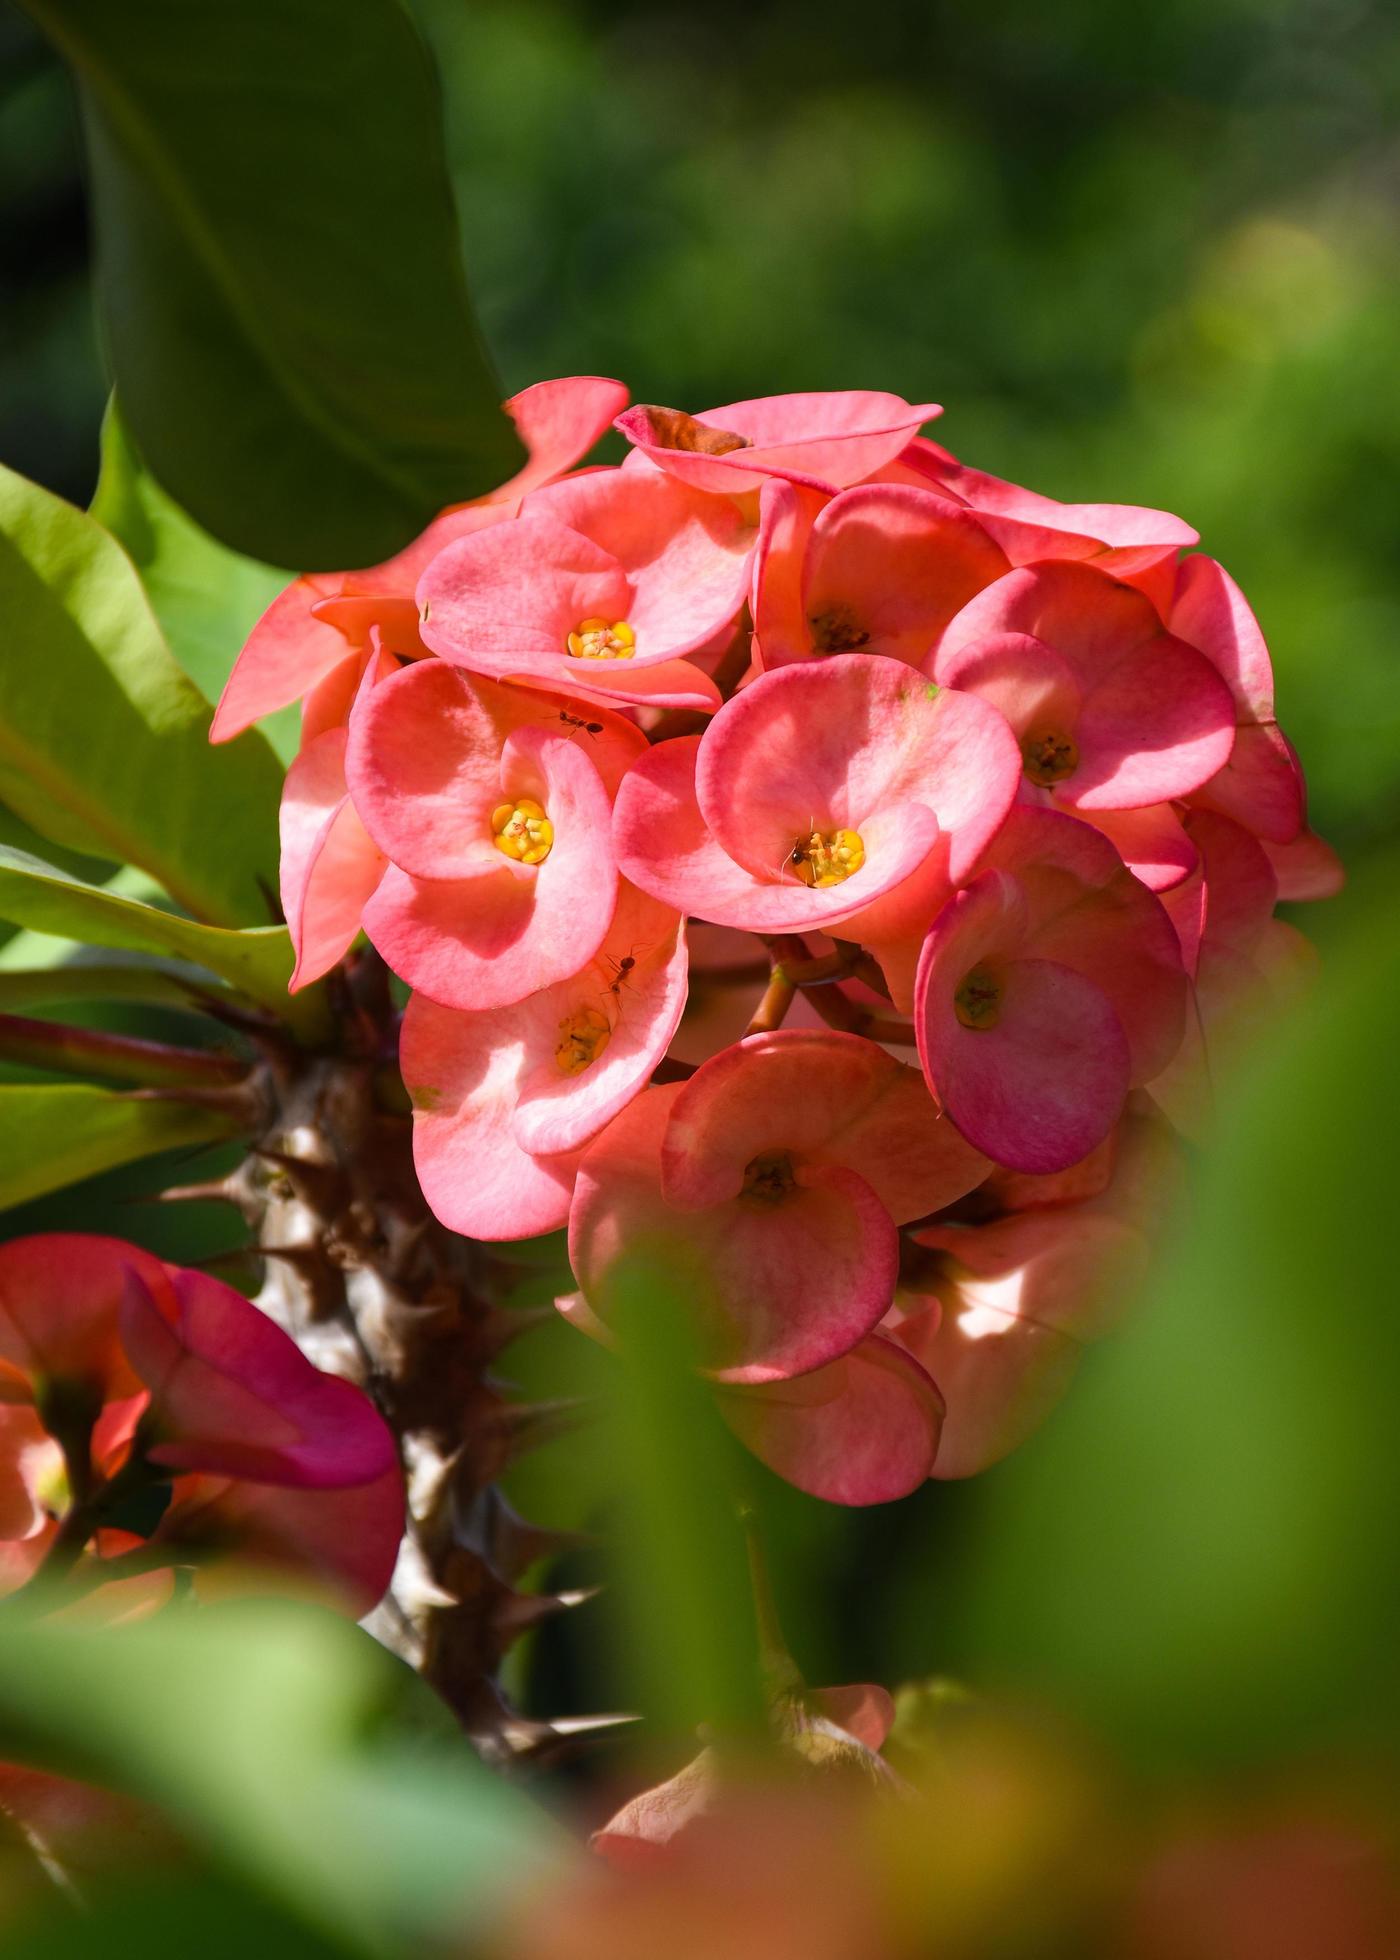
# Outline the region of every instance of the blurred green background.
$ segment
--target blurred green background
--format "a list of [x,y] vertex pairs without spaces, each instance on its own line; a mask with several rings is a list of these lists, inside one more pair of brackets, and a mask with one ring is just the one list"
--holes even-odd
[[[945,402],[939,437],[965,459],[1068,500],[1135,501],[1179,510],[1246,588],[1274,652],[1281,719],[1306,760],[1316,825],[1355,867],[1400,843],[1400,258],[1400,10],[1365,0],[1175,0],[1146,11],[1095,0],[1008,0],[993,9],[915,0],[815,15],[808,6],[417,0],[443,70],[451,154],[476,301],[507,390],[569,371],[617,374],[641,398],[696,409],[766,392],[866,385]],[[815,1680],[887,1679],[979,1664],[964,1595],[992,1534],[1043,1469],[1070,1491],[1111,1487],[1147,1381],[1169,1378],[1180,1423],[1139,1465],[1142,1489],[1170,1495],[1172,1450],[1188,1447],[1197,1479],[1173,1519],[1184,1533],[1229,1467],[1214,1406],[1192,1403],[1192,1369],[1229,1365],[1256,1382],[1258,1352],[1290,1357],[1261,1431],[1261,1475],[1320,1424],[1348,1474],[1315,1494],[1309,1544],[1386,1542],[1396,1494],[1367,1480],[1368,1451],[1384,1448],[1378,1410],[1356,1431],[1347,1399],[1366,1370],[1387,1267],[1366,1239],[1336,1296],[1322,1300],[1324,1274],[1281,1294],[1276,1334],[1247,1320],[1238,1352],[1203,1351],[1199,1314],[1230,1303],[1197,1287],[1165,1357],[1124,1337],[1122,1377],[1102,1377],[1114,1420],[1090,1433],[1071,1408],[1003,1470],[859,1517],[830,1510],[752,1472],[798,1657]],[[74,118],[58,64],[16,13],[0,15],[0,458],[83,503],[91,493],[105,390],[89,309],[85,207]],[[631,1704],[637,1686],[606,1603],[546,1629],[534,1642],[526,1693],[551,1712]],[[529,1514],[549,1523],[608,1524],[588,1452],[566,1437],[523,1467],[516,1495]],[[213,1228],[207,1218],[157,1224],[122,1203],[146,1171],[97,1187],[83,1221],[189,1256]],[[587,1343],[559,1324],[521,1344],[518,1372],[546,1394],[579,1393],[600,1365]],[[1280,1529],[1278,1504],[1218,1540],[1219,1565],[1192,1572],[1193,1597],[1214,1597],[1240,1548]],[[1335,1134],[1368,1165],[1367,1216],[1377,1226],[1384,1098],[1376,1085],[1366,1122]],[[1265,1592],[1228,1665],[1290,1618],[1289,1596]],[[1282,1135],[1294,1106],[1285,1084],[1257,1103],[1260,1134]],[[1309,1360],[1326,1310],[1347,1363],[1328,1377]],[[1031,1549],[1007,1585],[1053,1584],[1054,1556]],[[68,1196],[16,1214],[10,1230],[74,1219]],[[1325,1154],[1328,1078],[1300,1118]],[[1300,1551],[1303,1604],[1326,1617],[1325,1584]],[[1363,903],[1350,896],[1308,923],[1325,940]],[[582,1551],[555,1580],[598,1577],[599,1554]],[[1338,1190],[1328,1230],[1343,1231],[1346,1189]],[[1143,1654],[1141,1613],[1121,1651]],[[1360,1037],[1337,1068],[1364,1069]],[[520,1290],[549,1291],[546,1267]]]
[[[467,258],[483,323],[507,388],[576,370],[618,374],[640,398],[695,408],[778,390],[868,385],[946,404],[939,436],[961,456],[1065,499],[1143,501],[1185,514],[1247,589],[1275,653],[1284,722],[1308,761],[1317,824],[1349,854],[1400,829],[1400,372],[1394,341],[1400,286],[1400,12],[1375,0],[1177,0],[1145,12],[1094,0],[1011,0],[990,9],[919,0],[815,13],[801,4],[586,4],[584,0],[416,0],[441,64]],[[89,311],[78,144],[64,76],[17,13],[0,14],[0,456],[80,501],[95,479],[102,382]]]

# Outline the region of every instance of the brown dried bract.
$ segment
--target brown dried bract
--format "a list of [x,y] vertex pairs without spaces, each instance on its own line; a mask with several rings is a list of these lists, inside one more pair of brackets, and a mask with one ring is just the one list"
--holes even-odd
[[749,439],[735,433],[710,426],[682,411],[656,405],[638,405],[639,412],[646,417],[651,438],[656,446],[686,452],[718,456],[751,446]]

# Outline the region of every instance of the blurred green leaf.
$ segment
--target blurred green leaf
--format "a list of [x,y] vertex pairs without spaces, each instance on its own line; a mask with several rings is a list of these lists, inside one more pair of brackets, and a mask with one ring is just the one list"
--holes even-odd
[[286,989],[294,961],[287,928],[272,926],[234,930],[198,923],[102,887],[89,885],[28,854],[0,844],[0,917],[38,932],[97,945],[187,959],[230,982],[250,998],[285,1014],[290,1007]]
[[[117,538],[135,565],[168,644],[208,702],[216,702],[241,647],[258,618],[293,575],[229,550],[196,525],[164,491],[144,467],[124,423],[114,394],[102,424],[100,475],[89,513]],[[285,763],[293,758],[299,742],[299,713],[290,707],[259,724]]]
[[0,1207],[16,1205],[108,1169],[163,1151],[230,1136],[235,1126],[218,1111],[170,1101],[138,1099],[87,1084],[20,1084],[0,1084]]
[[94,519],[11,472],[0,467],[0,606],[9,642],[0,670],[0,794],[27,823],[68,848],[143,867],[189,912],[228,924],[266,916],[265,890],[275,888],[280,767],[264,741],[253,731],[223,749],[209,748],[209,707],[166,649],[133,565]]
[[47,1912],[4,1927],[6,1960],[134,1960],[190,1960],[191,1953],[207,1960],[335,1960],[360,1948],[325,1936],[270,1905],[254,1893],[204,1869],[193,1874],[182,1870],[160,1878],[148,1873],[116,1885],[85,1881],[80,1904],[61,1893]]
[[[213,989],[216,983],[205,979],[197,968],[132,959],[129,964],[81,960],[44,968],[0,970],[0,1012],[23,1012],[33,1007],[121,1001],[198,1011],[190,989],[203,983]],[[0,889],[3,889],[3,860],[0,860]],[[0,918],[6,908],[0,898]]]
[[155,1803],[195,1846],[361,1953],[401,1955],[408,1940],[468,1927],[499,1903],[504,1889],[541,1881],[566,1844],[543,1814],[479,1763],[463,1739],[418,1716],[415,1703],[428,1691],[369,1637],[327,1610],[281,1600],[246,1600],[166,1612],[138,1624],[91,1627],[0,1608],[0,1750],[7,1758],[106,1783]]
[[521,455],[473,321],[461,263],[434,71],[400,0],[234,0],[213,10],[181,0],[24,0],[77,75],[92,169],[101,309],[116,381],[135,440],[161,484],[198,523],[235,550],[307,571],[365,564],[396,552],[444,505],[480,494],[513,473]]
[[1396,1113],[1400,1105],[1400,935],[1391,865],[1330,965],[1316,999],[1297,1019],[1260,1025],[1259,1056],[1247,1079],[1229,1082],[1217,1135],[1149,1302],[1130,1326],[1095,1352],[1066,1408],[990,1484],[973,1571],[969,1647],[989,1671],[1063,1699],[1145,1751],[1198,1759],[1303,1747],[1348,1735],[1369,1747],[1400,1734],[1400,1592],[1392,1550],[1400,1534],[1400,1467],[1393,1444],[1400,1343],[1392,1236]]

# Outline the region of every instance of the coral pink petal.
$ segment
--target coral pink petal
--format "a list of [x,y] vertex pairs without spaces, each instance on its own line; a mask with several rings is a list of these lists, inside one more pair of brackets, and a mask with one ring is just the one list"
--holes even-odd
[[674,709],[710,714],[718,708],[722,697],[713,679],[688,659],[659,659],[646,661],[576,661],[569,659],[547,673],[535,670],[513,672],[506,678],[523,687],[542,688],[615,711],[635,707]]
[[531,1154],[517,1140],[513,1121],[528,1050],[529,1003],[491,1013],[467,1014],[450,1011],[415,993],[405,1013],[400,1044],[400,1067],[414,1110],[413,1151],[419,1182],[433,1214],[452,1230],[485,1241],[530,1237],[561,1228],[567,1220],[577,1156]]
[[932,1473],[938,1451],[944,1404],[937,1388],[914,1358],[892,1342],[872,1335],[839,1359],[799,1379],[746,1390],[724,1389],[717,1400],[725,1421],[746,1446],[781,1477],[810,1494],[834,1503],[861,1506],[892,1501],[911,1493]]
[[[161,1529],[197,1540],[213,1531],[219,1541],[237,1546],[240,1579],[259,1564],[287,1565],[325,1581],[340,1598],[346,1612],[357,1619],[369,1612],[386,1591],[393,1574],[404,1529],[405,1501],[403,1476],[396,1463],[368,1482],[341,1488],[300,1488],[235,1481],[188,1516],[181,1515],[178,1497]],[[195,1576],[195,1592],[218,1591],[223,1572],[216,1565]],[[277,1583],[269,1574],[268,1590]]]
[[904,486],[867,485],[840,493],[816,517],[807,554],[803,585],[805,651],[820,654],[857,649],[918,665],[952,618],[973,596],[1010,569],[1009,561],[974,518],[941,498]]
[[898,1062],[873,1042],[840,1031],[793,1029],[752,1036],[720,1052],[685,1083],[672,1109],[661,1158],[662,1189],[669,1202],[687,1209],[721,1203],[738,1195],[749,1160],[767,1150],[785,1148],[809,1163],[852,1167],[866,1180],[898,1225],[927,1215],[968,1192],[991,1167],[939,1114],[918,1071]]
[[311,608],[332,589],[324,578],[300,577],[275,598],[261,616],[240,653],[219,700],[210,730],[210,741],[218,743],[232,739],[256,721],[299,698],[346,657],[346,640],[334,627],[316,620]]
[[1154,893],[1165,893],[1180,887],[1196,868],[1198,854],[1175,810],[1168,804],[1158,804],[1139,809],[1076,811],[1076,815],[1107,837],[1135,877]]
[[761,490],[759,534],[753,562],[751,605],[755,637],[754,654],[760,668],[766,670],[811,655],[810,635],[803,603],[803,567],[813,524],[828,500],[826,492],[772,477]]
[[1199,553],[1184,560],[1179,568],[1176,590],[1167,623],[1171,632],[1200,650],[1214,664],[1240,707],[1240,721],[1267,723],[1275,719],[1272,665],[1264,638],[1253,613],[1238,586],[1219,563]]
[[[918,969],[916,1012],[920,1059],[935,1094],[968,1140],[1001,1165],[1027,1172],[1054,1172],[1078,1161],[1106,1136],[1122,1109],[1131,1076],[1128,1044],[1117,1016],[1101,989],[1081,974],[1050,960],[1020,957],[1027,907],[1012,878],[993,870],[979,877],[946,908],[928,935]],[[971,1028],[960,1023],[954,1001],[965,980],[976,970],[989,974],[1000,992],[995,1021]]]
[[1010,1454],[1043,1422],[1063,1396],[1082,1357],[1083,1345],[1055,1329],[981,1303],[943,1311],[936,1304],[890,1330],[938,1383],[947,1407],[933,1476],[942,1481],[976,1475]]
[[930,665],[940,685],[969,692],[996,707],[1021,741],[1028,735],[1053,730],[1069,734],[1075,731],[1082,699],[1081,687],[1068,663],[1052,647],[1030,635],[1016,632],[998,632],[967,640],[957,647],[941,646]]
[[1136,807],[1180,798],[1204,783],[1228,762],[1235,737],[1234,706],[1228,690],[1208,661],[1181,642],[1163,634],[1128,654],[1087,689],[1077,726],[1080,766],[1059,788],[1063,801],[1089,809]]
[[439,552],[424,569],[416,587],[424,642],[445,660],[497,676],[541,656],[567,658],[567,638],[585,618],[601,616],[610,622],[627,619],[632,596],[628,580],[612,553],[549,516],[537,514],[533,506],[519,518],[462,537]]
[[[725,706],[704,735],[696,771],[696,796],[710,828],[732,858],[761,874],[805,828],[855,828],[863,839],[876,816],[919,804],[932,810],[946,839],[939,861],[955,882],[965,876],[1001,823],[1016,793],[1021,771],[1020,751],[1001,715],[977,698],[940,689],[899,662],[849,653],[764,674]],[[839,889],[853,891],[861,872]],[[864,903],[879,894],[866,889]]]
[[1162,635],[1161,621],[1149,601],[1138,591],[1083,563],[1051,562],[1015,569],[973,598],[950,623],[938,647],[935,664],[975,640],[994,634],[1018,633],[1031,636],[1057,649],[1086,692],[1127,654]]
[[[656,745],[629,773],[619,792],[614,814],[614,845],[623,875],[665,903],[715,923],[745,930],[782,932],[819,929],[842,920],[910,875],[934,847],[939,837],[936,817],[924,808],[894,809],[868,827],[866,864],[842,884],[811,889],[795,877],[783,877],[789,855],[813,813],[796,815],[790,832],[775,831],[771,814],[772,862],[758,874],[730,856],[703,820],[696,795],[696,764],[703,745],[694,738],[679,738]],[[783,674],[810,671],[792,667]]]
[[557,484],[533,497],[526,518],[542,512],[601,547],[625,572],[632,586],[628,610],[608,617],[626,617],[636,635],[637,657],[680,656],[698,648],[735,618],[747,595],[756,530],[730,501],[707,496],[672,477],[652,473],[616,470],[584,474]]
[[493,494],[493,501],[523,496],[573,467],[600,438],[617,415],[626,408],[629,392],[624,383],[598,376],[571,376],[532,384],[503,404],[530,456],[520,471]]
[[1306,829],[1289,842],[1280,845],[1265,839],[1264,847],[1278,881],[1279,899],[1287,901],[1313,901],[1335,896],[1344,886],[1345,871],[1335,850],[1316,834]]
[[1233,749],[1223,769],[1193,793],[1192,802],[1234,819],[1271,844],[1286,845],[1298,836],[1304,822],[1305,798],[1302,774],[1288,741],[1275,723],[1244,723],[1237,728]]
[[580,1167],[569,1224],[570,1261],[591,1310],[605,1325],[611,1320],[619,1293],[640,1270],[656,1274],[654,1284],[695,1320],[701,1341],[701,1357],[717,1380],[769,1381],[814,1369],[844,1352],[877,1324],[892,1297],[898,1262],[898,1237],[888,1214],[862,1179],[840,1168],[799,1169],[796,1187],[769,1203],[745,1197],[702,1210],[679,1211],[663,1199],[658,1176],[661,1145],[675,1097],[673,1090],[651,1088],[635,1099],[587,1148]]
[[348,731],[332,727],[304,748],[288,770],[280,810],[281,848],[281,900],[297,957],[289,988],[293,992],[321,977],[343,956],[359,932],[363,909],[376,888],[388,862],[364,828],[346,790],[344,762]]
[[506,753],[518,758],[518,780],[504,787],[508,796],[530,795],[542,802],[555,829],[551,853],[536,867],[517,865],[502,857],[500,871],[487,870],[463,882],[416,880],[391,865],[365,911],[365,929],[394,972],[444,1006],[474,1009],[505,1006],[577,972],[597,951],[612,919],[618,878],[610,846],[608,797],[594,766],[567,737],[528,727],[509,736]]
[[703,490],[734,495],[760,488],[766,477],[787,476],[836,489],[862,481],[896,458],[922,425],[942,412],[936,404],[911,405],[899,397],[873,390],[782,395],[725,405],[693,418],[705,426],[744,437],[745,446],[720,456],[664,446],[648,408],[636,407],[616,419],[618,429],[659,468]]

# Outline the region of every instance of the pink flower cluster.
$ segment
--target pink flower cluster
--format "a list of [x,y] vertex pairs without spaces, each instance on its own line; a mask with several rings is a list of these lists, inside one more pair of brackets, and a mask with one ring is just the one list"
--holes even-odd
[[241,1572],[268,1566],[320,1582],[355,1616],[370,1610],[390,1582],[404,1524],[404,1485],[392,1434],[362,1391],[313,1367],[289,1337],[245,1297],[202,1273],[169,1266],[134,1245],[96,1235],[54,1234],[20,1238],[0,1247],[0,1593],[13,1591],[43,1569],[79,1574],[127,1613],[164,1599],[175,1566],[194,1566],[197,1586],[228,1584],[220,1553],[237,1558]]
[[[304,694],[304,737],[283,801],[283,895],[303,986],[325,973],[362,929],[411,991],[400,1050],[423,1191],[446,1225],[487,1240],[567,1229],[578,1291],[564,1310],[605,1339],[624,1275],[645,1257],[687,1298],[725,1419],[777,1471],[820,1496],[862,1504],[975,1470],[1009,1449],[1051,1403],[1083,1342],[1105,1324],[1146,1239],[1177,1130],[1194,1131],[1208,1110],[1208,1065],[1263,988],[1289,982],[1305,955],[1274,904],[1335,889],[1337,860],[1306,825],[1302,771],[1275,718],[1269,653],[1240,591],[1179,518],[1144,508],[1061,504],[965,466],[918,432],[939,410],[874,392],[780,396],[691,415],[627,402],[619,383],[589,377],[541,384],[507,404],[531,453],[525,471],[491,498],[446,513],[401,557],[362,574],[299,580],[259,622],[220,703],[215,739]],[[632,447],[620,467],[574,467],[611,420]]]

